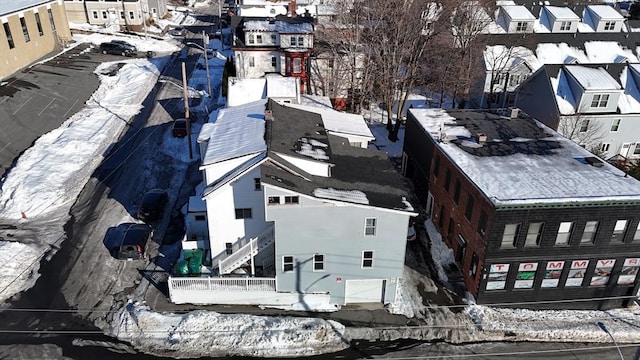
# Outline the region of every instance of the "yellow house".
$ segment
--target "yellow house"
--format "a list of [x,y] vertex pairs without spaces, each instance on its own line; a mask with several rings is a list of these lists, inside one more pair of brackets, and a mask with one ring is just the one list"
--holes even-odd
[[63,0],[0,0],[0,80],[4,80],[22,68],[26,67],[56,50],[62,49],[72,39]]

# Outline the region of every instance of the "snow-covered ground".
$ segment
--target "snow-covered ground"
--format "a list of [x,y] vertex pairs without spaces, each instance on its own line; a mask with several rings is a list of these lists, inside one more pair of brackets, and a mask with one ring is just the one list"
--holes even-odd
[[[81,111],[71,117],[59,128],[44,135],[20,158],[4,180],[0,194],[0,218],[13,220],[25,227],[37,228],[46,222],[48,229],[59,227],[59,232],[33,233],[33,240],[30,244],[0,241],[0,262],[4,264],[0,280],[0,301],[4,302],[11,296],[32,286],[37,276],[40,259],[50,254],[64,237],[63,225],[67,222],[70,208],[90,175],[103,159],[106,148],[127,127],[127,121],[140,111],[142,102],[156,82],[164,64],[153,59],[128,59],[115,75],[109,75],[114,65],[106,62],[96,69],[102,83]],[[183,314],[158,313],[141,303],[131,302],[122,308],[105,330],[111,335],[130,342],[142,351],[188,357],[224,355],[269,356],[299,356],[336,351],[348,347],[350,338],[378,339],[383,337],[380,329],[349,329],[336,322],[313,318],[274,317],[247,315],[222,315],[214,312],[196,311]],[[465,313],[454,314],[448,307],[432,305],[419,294],[418,286],[426,293],[436,292],[433,282],[408,268],[400,287],[399,300],[390,310],[395,313],[431,321],[431,326],[414,326],[397,332],[393,336],[456,341],[450,333],[454,325],[458,332],[457,341],[511,340],[584,341],[610,342],[609,336],[592,323],[602,320],[619,342],[637,342],[640,337],[640,310],[636,308],[605,312],[593,311],[571,311],[557,312],[496,309],[469,304]],[[387,141],[385,127],[375,120],[381,118],[379,113],[367,115],[376,138],[375,147],[396,158],[401,155],[403,130],[398,134],[402,139],[394,143]],[[135,42],[140,49],[160,52],[176,50],[173,40],[140,39]],[[452,256],[443,244],[434,235],[431,248],[433,258],[439,263],[452,262]],[[203,70],[197,67],[189,86],[202,89]],[[77,40],[98,43],[109,35],[102,34],[76,38]],[[187,151],[167,141],[162,151]],[[438,279],[446,282],[446,274],[438,269]],[[221,72],[211,76],[220,82]],[[438,323],[443,324],[436,333],[432,331]],[[517,334],[511,338],[506,333]],[[215,57],[210,64],[217,64]]]

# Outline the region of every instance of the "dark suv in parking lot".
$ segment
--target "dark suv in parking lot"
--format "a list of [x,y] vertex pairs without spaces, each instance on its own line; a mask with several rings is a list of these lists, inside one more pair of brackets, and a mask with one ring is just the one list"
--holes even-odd
[[100,51],[104,54],[113,54],[125,56],[136,56],[136,48],[132,45],[122,41],[114,41],[110,42],[100,43]]

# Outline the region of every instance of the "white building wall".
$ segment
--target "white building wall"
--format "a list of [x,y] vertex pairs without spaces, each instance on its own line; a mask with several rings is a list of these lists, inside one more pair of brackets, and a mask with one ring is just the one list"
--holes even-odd
[[226,174],[235,169],[245,162],[257,155],[253,154],[241,157],[204,166],[204,178],[203,180],[206,186],[208,186],[219,179]]
[[279,34],[276,32],[252,32],[254,31],[245,33],[245,45],[248,47],[256,47],[275,46],[279,46]]
[[[620,96],[620,91],[606,91],[601,90],[597,91],[585,91],[580,98],[580,103],[578,107],[581,113],[591,114],[596,113],[608,113],[616,111]],[[609,95],[606,107],[598,108],[594,108],[590,106],[595,95]]]
[[[577,20],[569,20],[557,19],[553,21],[552,30],[550,30],[554,33],[573,33],[577,32],[578,22]],[[562,22],[566,22],[564,21],[571,21],[571,23],[569,29],[563,30],[561,29],[562,23]]]
[[[261,78],[267,73],[281,72],[281,68],[283,68],[283,60],[282,55],[279,50],[258,50],[254,51],[245,49],[236,52],[236,67],[237,77],[241,79],[246,78]],[[275,66],[273,66],[272,58],[275,58]]]
[[[240,239],[254,237],[265,231],[268,227],[265,221],[263,191],[255,189],[255,178],[260,178],[260,168],[256,167],[239,178],[226,184],[213,193],[205,197],[207,212],[211,252],[213,257],[225,250],[225,243],[233,243]],[[235,209],[251,209],[252,218],[236,219]]]
[[[596,28],[596,32],[621,32],[622,30],[623,22],[622,22],[618,20],[614,20],[598,19]],[[611,30],[605,30],[605,26],[608,21],[615,21],[615,25],[613,29]]]

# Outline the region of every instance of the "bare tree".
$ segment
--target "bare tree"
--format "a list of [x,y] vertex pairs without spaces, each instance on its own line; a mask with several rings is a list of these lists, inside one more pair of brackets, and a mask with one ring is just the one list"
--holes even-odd
[[558,126],[558,133],[567,138],[593,152],[597,152],[603,136],[602,133],[603,126],[601,122],[578,113],[574,115],[562,116],[560,119]]
[[523,73],[523,69],[518,69],[519,66],[529,66],[517,60],[525,61],[529,57],[534,57],[533,52],[525,47],[521,46],[515,46],[495,45],[493,46],[487,46],[484,52],[484,61],[486,72],[486,82],[483,91],[487,96],[487,107],[489,108],[494,99],[497,99],[498,92],[504,92],[506,98],[506,93],[510,88],[518,84],[511,83],[510,75],[523,76],[530,75]]

